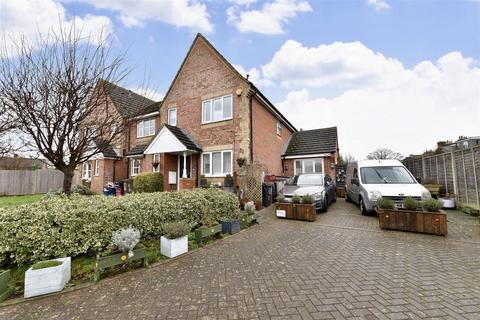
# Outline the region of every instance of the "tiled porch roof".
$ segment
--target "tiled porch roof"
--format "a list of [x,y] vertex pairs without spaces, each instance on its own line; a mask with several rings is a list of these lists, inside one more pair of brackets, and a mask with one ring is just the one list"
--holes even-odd
[[148,146],[148,144],[142,144],[134,147],[128,151],[126,153],[127,156],[136,155],[142,155],[144,151],[145,151]]
[[165,125],[175,136],[181,143],[185,145],[185,147],[189,150],[201,152],[202,150],[200,146],[196,143],[184,129],[166,124]]

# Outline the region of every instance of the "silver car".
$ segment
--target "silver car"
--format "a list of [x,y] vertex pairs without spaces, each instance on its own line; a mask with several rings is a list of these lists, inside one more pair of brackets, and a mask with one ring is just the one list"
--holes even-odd
[[326,212],[329,204],[336,201],[336,193],[333,181],[329,175],[321,173],[315,174],[302,174],[291,177],[280,192],[283,193],[287,201],[291,201],[291,199],[294,195],[303,196],[308,194],[313,196],[316,205],[316,209]]

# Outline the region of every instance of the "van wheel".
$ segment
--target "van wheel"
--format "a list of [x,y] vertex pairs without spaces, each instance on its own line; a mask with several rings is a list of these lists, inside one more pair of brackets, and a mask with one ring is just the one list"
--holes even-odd
[[367,211],[365,207],[363,199],[360,196],[359,201],[359,208],[362,215],[366,215],[367,213]]

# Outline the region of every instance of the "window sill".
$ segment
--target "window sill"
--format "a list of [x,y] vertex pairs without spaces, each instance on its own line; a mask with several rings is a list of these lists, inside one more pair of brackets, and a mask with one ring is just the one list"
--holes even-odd
[[206,125],[218,123],[225,122],[232,120],[233,120],[233,117],[229,117],[231,118],[228,118],[220,120],[206,122],[202,122],[201,125]]
[[[226,174],[223,174],[219,175],[205,175],[205,178],[224,178],[228,175]],[[230,175],[232,174],[230,173],[229,173]]]

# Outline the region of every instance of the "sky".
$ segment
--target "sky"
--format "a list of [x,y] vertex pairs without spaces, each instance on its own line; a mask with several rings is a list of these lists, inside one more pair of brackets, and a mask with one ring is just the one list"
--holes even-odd
[[340,152],[361,159],[376,148],[386,147],[405,155],[416,154],[435,147],[437,141],[457,139],[461,135],[480,136],[480,0],[239,0],[204,0],[0,0],[0,30],[3,46],[11,46],[11,38],[21,34],[33,41],[39,32],[46,32],[60,22],[66,26],[74,22],[82,27],[82,32],[99,38],[108,34],[113,38],[113,52],[126,52],[132,71],[122,85],[133,90],[143,87],[147,78],[149,87],[147,93],[152,99],[162,99],[197,33],[201,33],[243,74],[249,74],[252,81],[299,130],[338,126]]

